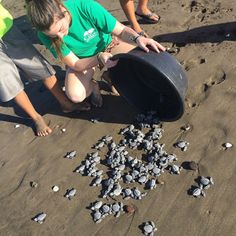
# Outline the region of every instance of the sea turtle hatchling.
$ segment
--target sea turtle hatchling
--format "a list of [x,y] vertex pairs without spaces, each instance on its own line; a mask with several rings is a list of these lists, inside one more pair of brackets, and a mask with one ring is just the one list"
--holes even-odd
[[104,217],[112,213],[112,212],[111,208],[109,204],[103,204],[101,208],[100,207],[100,211],[102,215],[102,217]]
[[121,202],[115,202],[117,203],[113,203],[111,207],[112,213],[113,213],[115,217],[119,217],[121,213],[122,210],[123,212],[123,203]]
[[170,154],[167,156],[168,162],[170,162],[171,163],[178,160],[175,154]]
[[94,213],[93,211],[93,219],[95,223],[100,223],[102,220],[102,215],[97,209]]
[[160,176],[162,171],[161,169],[156,166],[153,166],[155,167],[151,170],[151,174],[154,176]]
[[173,174],[180,174],[180,172],[182,169],[182,167],[174,164],[175,165],[171,165],[170,168],[170,173]]
[[214,184],[213,178],[212,177],[208,177],[200,176],[199,185],[200,187],[201,185],[203,189],[207,189],[212,185]]
[[102,180],[102,174],[101,176],[97,176],[92,180],[91,185],[94,186],[100,186],[102,182],[103,178]]
[[154,179],[149,179],[146,183],[146,188],[151,190],[157,187],[156,180]]
[[145,175],[143,175],[139,177],[137,181],[141,184],[145,184],[148,180],[147,176]]
[[120,170],[116,169],[114,170],[112,170],[111,173],[111,178],[115,181],[120,180],[122,176],[122,174]]
[[128,174],[126,174],[122,177],[124,178],[124,182],[130,184],[128,183],[134,182],[132,175]]
[[166,168],[168,166],[169,162],[168,158],[164,156],[160,158],[159,161],[159,166],[162,168]]
[[114,150],[116,147],[117,146],[115,142],[113,142],[115,141],[111,142],[108,146],[110,150]]
[[153,221],[149,221],[144,223],[143,224],[143,234],[147,236],[153,236],[154,234],[157,230],[157,229]]
[[150,162],[147,164],[147,168],[149,172],[150,171],[154,168],[154,164]]
[[183,151],[186,151],[189,145],[190,144],[186,141],[179,141],[175,143],[174,146],[179,148]]
[[103,170],[97,170],[96,173],[96,177],[101,176],[102,176],[103,172]]
[[130,188],[126,188],[122,190],[123,199],[126,200],[130,199],[132,194],[132,190]]
[[70,201],[76,194],[76,189],[72,188],[73,189],[68,189],[65,195],[65,197],[69,199]]
[[112,190],[114,186],[114,181],[113,179],[109,179],[104,181],[104,186],[102,190],[102,197],[105,198],[109,195]]
[[96,164],[100,163],[100,158],[101,160],[100,156],[96,156],[92,157],[92,156],[89,158],[91,164],[92,163],[96,163]]
[[42,224],[45,220],[46,216],[46,213],[42,213],[44,212],[41,213],[36,215],[33,219],[34,221],[40,223],[38,224]]
[[86,173],[85,172],[86,166],[85,165],[81,165],[77,167],[74,171],[74,172],[82,174]]
[[107,144],[112,141],[113,137],[109,135],[107,135],[103,137],[102,140],[103,141]]
[[103,141],[101,141],[95,145],[94,148],[98,150],[99,150],[105,146],[105,142]]
[[120,184],[119,183],[115,183],[117,184],[114,184],[114,186],[111,192],[110,191],[110,196],[119,196],[122,192],[122,188]]
[[202,186],[198,187],[195,187],[192,191],[192,195],[197,198],[201,196],[205,197],[206,196],[204,191],[203,190]]
[[121,164],[115,168],[120,171],[121,171],[125,170],[126,166],[125,164]]
[[137,179],[140,174],[140,172],[138,170],[134,169],[133,169],[131,173],[133,180]]
[[142,199],[142,197],[146,196],[147,193],[141,193],[141,192],[138,188],[134,187],[132,190],[132,195],[131,196],[133,199],[140,200]]
[[73,151],[67,152],[65,156],[63,157],[70,159],[71,159],[75,158],[77,154],[75,150]]
[[97,201],[93,203],[91,209],[92,210],[98,210],[102,207],[103,203],[102,201]]

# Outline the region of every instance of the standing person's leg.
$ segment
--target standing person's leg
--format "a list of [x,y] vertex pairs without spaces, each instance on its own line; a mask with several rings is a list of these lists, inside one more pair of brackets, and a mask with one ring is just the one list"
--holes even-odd
[[[135,15],[135,11],[134,0],[120,0],[120,4],[130,24],[131,28],[135,30],[138,33],[144,32],[143,31],[137,20]],[[146,34],[145,36],[147,36]]]
[[51,133],[52,130],[47,126],[44,120],[40,114],[35,110],[27,95],[24,91],[24,87],[22,82],[17,68],[10,58],[6,54],[3,49],[3,45],[1,41],[0,43],[0,100],[4,102],[11,101],[9,100],[14,99],[15,103],[20,106],[34,122],[35,124],[36,130],[36,134],[39,136],[46,136]]
[[[59,102],[62,108],[66,112],[88,110],[90,109],[90,105],[85,103],[83,104],[75,104],[70,101],[60,87],[58,82],[55,76],[55,72],[48,62],[42,57],[32,45],[30,41],[14,26],[7,33],[3,38],[0,44],[0,48],[3,55],[5,54],[4,59],[10,62],[10,70],[3,69],[1,73],[9,72],[7,75],[10,76],[7,81],[6,76],[3,76],[4,80],[0,82],[5,86],[0,86],[0,90],[9,93],[4,97],[5,101],[9,100],[16,97],[16,101],[20,107],[22,107],[26,112],[35,122],[36,130],[37,135],[41,136],[45,136],[49,134],[51,130],[46,124],[43,119],[34,109],[26,94],[22,92],[24,87],[18,72],[17,67],[21,69],[27,76],[27,77],[33,81],[42,80],[44,84],[52,93]],[[4,60],[2,65],[3,67],[5,63]],[[10,72],[12,69],[12,76]]]
[[34,108],[27,95],[23,89],[22,91],[15,96],[14,100],[16,103],[16,104],[20,106],[34,122],[35,123],[36,131],[37,136],[46,136],[52,132],[52,131],[45,122],[43,118]]
[[160,17],[156,14],[151,12],[148,7],[148,1],[150,0],[139,0],[137,8],[135,14],[143,18],[143,20],[144,20],[148,23],[157,23],[159,21]]

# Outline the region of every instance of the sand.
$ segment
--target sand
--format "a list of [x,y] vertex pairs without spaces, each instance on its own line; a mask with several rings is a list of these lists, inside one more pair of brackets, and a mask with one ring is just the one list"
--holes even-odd
[[[108,217],[99,224],[93,223],[88,207],[90,203],[95,201],[100,191],[100,187],[90,187],[91,178],[72,173],[89,152],[93,152],[91,148],[103,135],[110,134],[119,141],[118,131],[132,122],[135,111],[123,98],[115,96],[103,91],[104,105],[101,109],[94,109],[90,112],[67,116],[61,113],[57,103],[50,93],[43,88],[41,83],[37,83],[26,85],[26,90],[35,106],[53,128],[53,134],[45,138],[35,137],[32,127],[32,123],[12,102],[0,104],[0,151],[0,235],[79,235],[83,236],[98,235],[143,235],[139,227],[143,221],[153,220],[158,228],[157,235],[235,235],[236,208],[235,193],[236,172],[235,147],[223,152],[221,145],[225,142],[235,143],[236,131],[235,126],[236,108],[235,104],[236,92],[236,49],[235,45],[236,33],[236,25],[235,21],[236,11],[234,1],[222,0],[207,1],[203,0],[193,1],[181,0],[150,0],[150,8],[161,15],[161,22],[155,25],[142,25],[146,32],[167,47],[173,47],[179,50],[174,55],[185,68],[189,84],[185,102],[185,114],[176,122],[163,122],[165,131],[161,142],[166,144],[165,148],[168,153],[175,153],[178,157],[177,165],[187,161],[196,161],[199,165],[199,172],[184,170],[177,177],[166,173],[160,178],[166,184],[159,186],[140,201],[130,200],[123,203],[132,203],[137,211],[132,215],[123,214],[118,218]],[[64,74],[59,65],[39,43],[26,20],[24,5],[24,1],[2,1],[12,13],[18,26],[42,53],[57,68],[59,77]],[[206,191],[206,198],[195,199],[187,194],[189,188],[196,184],[195,180],[199,175],[210,176],[214,178],[215,185]],[[118,1],[110,1],[100,0],[103,5],[122,22],[126,20]],[[173,147],[174,142],[183,139],[190,143],[188,150],[183,152]],[[30,219],[40,212],[47,213],[46,222],[40,225]],[[73,187],[78,191],[77,197],[70,201],[64,197],[66,190]],[[72,160],[65,159],[63,155],[72,150],[76,150],[79,156]],[[189,123],[193,129],[184,133],[180,127]],[[57,184],[61,190],[54,194],[50,188]],[[90,118],[98,117],[102,120],[96,124],[91,123]],[[30,185],[31,180],[37,182],[39,187],[33,189]],[[20,124],[20,128],[14,128],[14,124]],[[66,133],[61,132],[61,128],[66,128]]]

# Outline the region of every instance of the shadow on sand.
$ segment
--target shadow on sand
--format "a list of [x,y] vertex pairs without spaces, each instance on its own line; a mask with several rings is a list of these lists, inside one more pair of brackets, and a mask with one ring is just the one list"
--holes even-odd
[[[50,114],[58,116],[62,116],[66,117],[87,120],[97,119],[100,122],[110,123],[125,124],[129,124],[134,122],[134,118],[138,111],[132,106],[127,103],[122,97],[108,94],[103,95],[103,106],[100,108],[96,108],[92,107],[91,111],[76,113],[77,112],[67,113],[63,113],[61,110],[59,105],[55,99],[48,90],[44,88],[43,84],[39,82],[35,82],[26,86],[25,90],[35,108],[41,115]],[[12,101],[5,103],[0,103],[0,107],[12,107],[16,116],[5,114],[0,113],[0,122],[3,121],[12,123],[23,124],[30,127],[33,127],[33,123],[22,110],[19,106],[18,106]]]
[[199,27],[195,28],[185,31],[181,32],[171,33],[159,35],[154,37],[154,39],[161,43],[162,42],[170,42],[175,44],[176,46],[183,47],[187,44],[196,43],[220,43],[224,41],[235,41],[236,39],[236,22],[228,22],[226,23],[218,24]]

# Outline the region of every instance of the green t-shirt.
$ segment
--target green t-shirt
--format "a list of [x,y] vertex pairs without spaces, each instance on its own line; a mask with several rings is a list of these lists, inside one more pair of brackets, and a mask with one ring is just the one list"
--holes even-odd
[[[116,20],[110,13],[94,0],[67,0],[63,2],[65,6],[71,14],[72,21],[69,30],[68,34],[62,38],[64,43],[61,48],[62,56],[67,56],[71,51],[80,58],[84,58],[93,56],[105,49],[106,47],[112,40],[111,35],[116,23]],[[52,45],[50,38],[43,33],[44,32],[39,32],[38,35],[43,44],[48,48],[55,57],[58,57],[55,49]]]
[[2,38],[6,32],[10,29],[13,23],[13,18],[9,12],[2,6],[1,1],[0,2],[0,38]]

